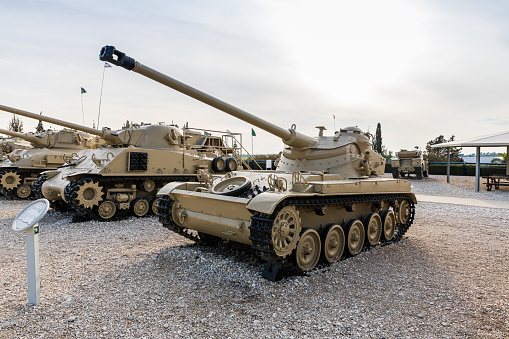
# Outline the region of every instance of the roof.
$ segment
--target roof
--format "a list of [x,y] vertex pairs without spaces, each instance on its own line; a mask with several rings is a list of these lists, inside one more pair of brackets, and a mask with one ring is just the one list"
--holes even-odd
[[433,145],[430,147],[490,147],[505,146],[509,146],[509,131],[505,131],[483,136],[474,137],[467,139],[460,140],[443,143]]

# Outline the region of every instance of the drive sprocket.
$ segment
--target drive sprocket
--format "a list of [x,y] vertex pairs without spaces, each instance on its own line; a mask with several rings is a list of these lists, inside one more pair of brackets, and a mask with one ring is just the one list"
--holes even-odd
[[0,187],[6,190],[13,190],[19,186],[21,184],[22,180],[21,176],[15,171],[1,171],[4,173],[0,173]]
[[76,189],[76,200],[78,204],[84,208],[92,208],[95,206],[99,206],[99,203],[103,200],[102,197],[104,194],[103,189],[98,182],[94,181],[86,181]]

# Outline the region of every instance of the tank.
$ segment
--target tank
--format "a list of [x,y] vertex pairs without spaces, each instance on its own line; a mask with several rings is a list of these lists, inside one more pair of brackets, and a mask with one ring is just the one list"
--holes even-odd
[[[106,220],[118,219],[130,215],[145,216],[156,210],[157,200],[155,196],[159,189],[170,182],[177,181],[181,182],[196,181],[201,170],[210,173],[224,173],[237,169],[238,165],[235,155],[239,154],[242,141],[238,133],[203,130],[162,124],[135,124],[127,122],[122,130],[113,130],[106,128],[99,130],[24,111],[16,110],[16,114],[57,124],[92,134],[105,140],[103,145],[95,149],[83,150],[70,154],[65,163],[57,169],[44,172],[34,185],[34,189],[42,196],[52,202],[53,206],[59,209],[74,209],[75,219],[81,220],[91,218]],[[238,146],[228,147],[235,142]]]
[[271,280],[281,279],[283,271],[306,272],[315,268],[320,261],[331,264],[345,257],[358,255],[363,249],[400,240],[414,220],[416,199],[409,181],[399,179],[381,178],[385,165],[385,159],[373,150],[369,135],[357,127],[348,127],[324,136],[325,127],[318,126],[318,136],[312,137],[297,131],[295,124],[288,129],[282,128],[150,68],[110,46],[106,46],[101,49],[100,59],[138,73],[260,128],[282,139],[284,146],[276,171],[231,171],[225,175],[203,174],[198,182],[172,183],[165,186],[157,193],[160,200],[157,213],[162,224],[170,230],[196,241],[210,242],[221,238],[250,245],[258,256],[267,262],[262,277]]
[[[5,161],[0,166],[0,192],[9,198],[18,199],[28,199],[34,197],[34,185],[41,172],[49,170],[56,170],[59,166],[63,165],[77,152],[84,149],[92,149],[97,147],[104,143],[104,140],[88,133],[80,132],[70,129],[64,129],[57,131],[50,130],[40,134],[28,133],[21,133],[0,129],[0,134],[4,134],[27,141],[34,147],[32,148],[19,148],[6,155]],[[18,114],[23,111],[0,105],[0,109]],[[37,115],[39,120],[43,120],[44,116]]]
[[417,146],[414,150],[407,150],[403,149],[396,153],[396,158],[391,159],[391,166],[393,178],[406,177],[414,177],[417,179],[421,179],[424,177],[428,177],[428,156],[426,152],[422,152]]
[[12,152],[17,149],[21,149],[32,148],[32,146],[28,141],[18,138],[6,138],[0,137],[0,157],[3,159],[4,156]]

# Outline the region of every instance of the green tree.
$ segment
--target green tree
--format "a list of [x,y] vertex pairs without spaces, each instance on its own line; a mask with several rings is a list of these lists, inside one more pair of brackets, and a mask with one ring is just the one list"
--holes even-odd
[[[498,153],[497,156],[500,157],[500,158],[495,158],[491,160],[491,163],[507,163],[507,153]],[[502,158],[503,159],[499,159],[501,158]]]
[[19,133],[23,132],[23,124],[21,120],[14,114],[13,115],[13,116],[9,123],[8,129],[11,131],[15,132],[19,132]]
[[374,150],[380,154],[383,155],[382,135],[381,129],[381,125],[379,122],[377,125],[375,136],[373,140]]
[[[43,133],[45,130],[44,128],[41,120],[39,120],[38,124],[35,129],[37,134]],[[40,115],[42,115],[42,111],[41,110]]]
[[[443,135],[439,135],[439,136],[432,140],[428,141],[426,148],[429,158],[429,162],[443,162],[447,161],[447,147],[439,147],[435,148],[431,147],[433,145],[448,142],[454,141],[456,136],[452,135],[447,141]],[[460,153],[462,148],[454,147],[450,147],[450,158],[452,162],[460,162],[461,160]]]

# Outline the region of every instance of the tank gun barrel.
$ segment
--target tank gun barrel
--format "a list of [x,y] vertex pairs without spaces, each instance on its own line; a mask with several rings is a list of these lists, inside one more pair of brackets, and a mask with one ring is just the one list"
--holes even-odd
[[204,103],[242,120],[281,138],[285,144],[298,148],[306,148],[315,146],[318,141],[314,138],[302,133],[298,132],[293,128],[287,129],[281,127],[259,118],[254,115],[236,107],[203,92],[144,65],[120,51],[116,50],[114,46],[104,46],[100,52],[100,60],[109,62],[113,64],[133,71],[171,88]]
[[[33,113],[26,111],[10,107],[4,105],[0,105],[0,110],[12,113],[18,115],[55,124],[61,126],[84,132],[101,137],[106,140],[112,143],[121,143],[120,138],[113,133],[107,130],[100,130],[77,124],[42,115]],[[21,137],[26,139],[24,136],[19,136]],[[28,141],[32,142],[31,140]]]
[[3,134],[8,135],[13,137],[17,137],[28,141],[33,144],[39,146],[43,146],[43,147],[47,145],[47,141],[46,138],[39,138],[35,135],[27,133],[21,133],[3,129],[0,128],[0,134]]

